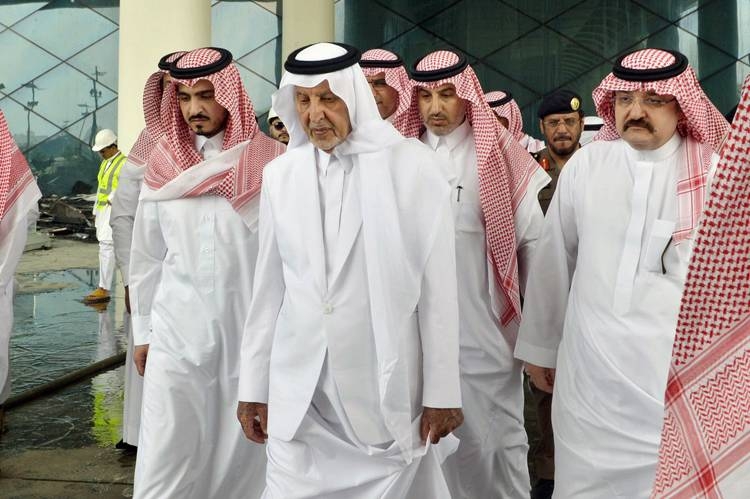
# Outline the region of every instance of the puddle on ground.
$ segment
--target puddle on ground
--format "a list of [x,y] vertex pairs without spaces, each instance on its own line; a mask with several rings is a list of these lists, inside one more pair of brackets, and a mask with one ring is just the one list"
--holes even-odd
[[[95,288],[98,281],[98,271],[90,269],[73,269],[64,271],[22,275],[22,288],[14,303],[14,330],[10,347],[12,396],[108,357],[124,351],[127,339],[123,329],[123,317],[113,301],[107,307],[93,308],[82,303],[83,296]],[[0,452],[18,452],[31,448],[68,448],[92,445],[111,446],[121,438],[124,379],[124,367],[119,367],[8,411],[6,415],[7,431],[0,440]]]

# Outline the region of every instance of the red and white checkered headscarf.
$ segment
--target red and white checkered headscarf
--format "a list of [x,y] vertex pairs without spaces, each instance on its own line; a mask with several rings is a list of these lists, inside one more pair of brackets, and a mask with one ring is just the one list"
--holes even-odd
[[[620,138],[615,124],[614,95],[615,91],[631,91],[654,92],[659,95],[674,95],[685,117],[677,125],[678,132],[687,139],[687,159],[678,163],[680,168],[677,187],[678,209],[678,222],[673,236],[676,243],[688,238],[695,228],[703,208],[705,187],[713,153],[718,152],[729,129],[729,124],[704,93],[692,68],[688,66],[683,72],[671,78],[651,81],[632,81],[621,79],[610,72],[592,94],[598,114],[605,123],[594,140],[615,140]],[[661,49],[650,48],[636,51],[624,57],[621,62],[623,68],[643,70],[664,68],[676,63],[676,57],[671,53]]]
[[[742,98],[712,184],[712,190],[698,232],[686,281],[679,315],[665,400],[666,406],[655,486],[651,495],[655,498],[722,498],[722,489],[730,486],[748,493],[748,477],[731,473],[750,459],[750,76],[745,80]],[[744,490],[738,487],[744,479]]]
[[[508,130],[519,142],[524,136],[522,115],[519,107],[513,98],[505,104],[495,107],[490,108],[497,116],[504,118],[508,121]],[[505,99],[507,94],[501,91],[492,91],[484,94],[485,100],[488,103]]]
[[[371,77],[379,73],[384,72],[386,83],[397,91],[399,95],[399,104],[391,121],[395,128],[403,133],[403,129],[406,121],[406,113],[409,108],[413,84],[408,75],[403,65],[396,67],[362,67],[362,70],[366,77]],[[399,59],[397,55],[389,51],[382,49],[370,49],[362,54],[361,61],[395,61]]]
[[33,181],[33,175],[25,158],[13,139],[2,111],[0,111],[0,221],[12,207],[24,191]]
[[[523,148],[511,133],[503,127],[487,104],[479,80],[471,67],[467,66],[460,74],[432,82],[415,81],[404,134],[408,137],[419,137],[425,129],[419,110],[417,94],[419,87],[435,88],[448,83],[455,85],[457,96],[467,101],[467,118],[472,127],[474,141],[476,149],[480,192],[480,201],[485,220],[485,229],[487,241],[487,256],[495,273],[495,277],[510,306],[501,314],[501,323],[506,324],[515,317],[520,317],[520,302],[518,268],[514,222],[514,214],[524,195],[530,180],[540,166]],[[416,70],[421,71],[432,71],[451,67],[459,63],[459,55],[449,51],[437,51],[427,55],[417,63]]]
[[[209,194],[227,198],[235,209],[239,209],[260,192],[263,167],[286,149],[284,145],[260,132],[255,116],[253,106],[244,87],[239,72],[234,64],[230,64],[217,72],[192,79],[173,79],[170,85],[165,89],[162,104],[162,118],[166,131],[149,158],[144,181],[153,190],[157,190],[191,167],[203,161],[201,154],[195,148],[194,135],[183,118],[177,97],[177,90],[179,83],[191,87],[201,80],[208,80],[214,87],[216,102],[228,111],[222,150],[226,150],[250,139],[250,144],[242,154],[239,163],[229,171],[213,177],[185,194],[191,197]],[[202,48],[188,52],[175,63],[178,68],[198,68],[217,62],[222,55],[213,48]]]
[[[163,75],[168,73],[168,70],[160,69],[150,75],[146,82],[143,93],[143,109],[146,126],[141,132],[128,154],[128,160],[136,166],[140,167],[145,166],[149,156],[159,140],[164,134],[166,130],[162,123],[161,108],[162,99],[164,94],[162,85]],[[179,51],[168,55],[163,61],[171,63],[183,55],[185,51]]]

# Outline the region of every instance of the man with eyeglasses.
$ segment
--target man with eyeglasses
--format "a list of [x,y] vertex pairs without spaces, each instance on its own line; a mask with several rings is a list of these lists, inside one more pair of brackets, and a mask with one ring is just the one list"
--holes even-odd
[[545,214],[554,193],[559,175],[565,164],[580,147],[579,142],[583,128],[583,110],[581,106],[582,98],[572,90],[560,89],[544,97],[538,111],[540,129],[546,142],[546,147],[532,155],[550,176],[552,180],[546,187],[541,190],[538,197],[543,211]]
[[604,125],[596,139],[572,157],[562,172],[537,247],[526,289],[524,314],[515,351],[537,388],[554,393],[552,408],[555,454],[555,497],[580,499],[608,497],[646,498],[652,493],[664,414],[664,399],[680,301],[696,229],[720,146],[730,126],[703,92],[684,54],[651,48],[628,53],[617,60],[612,71],[593,92],[593,100]]

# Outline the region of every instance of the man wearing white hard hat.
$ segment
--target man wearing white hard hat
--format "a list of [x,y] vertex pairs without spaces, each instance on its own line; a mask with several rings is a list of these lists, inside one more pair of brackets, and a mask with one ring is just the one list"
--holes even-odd
[[118,149],[116,133],[109,129],[102,129],[96,135],[92,151],[99,153],[102,159],[97,178],[98,183],[97,196],[93,210],[95,217],[96,235],[99,242],[99,287],[84,298],[84,303],[95,303],[106,302],[110,300],[110,291],[116,267],[112,230],[109,222],[111,211],[111,200],[117,187],[119,173],[127,157]]

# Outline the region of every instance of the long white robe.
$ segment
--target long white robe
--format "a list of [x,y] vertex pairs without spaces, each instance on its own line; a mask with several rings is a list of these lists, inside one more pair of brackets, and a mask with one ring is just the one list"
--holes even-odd
[[664,146],[652,151],[635,151],[623,141],[594,142],[581,149],[566,163],[550,206],[527,285],[524,315],[516,348],[516,356],[535,365],[557,367],[552,412],[555,441],[555,498],[598,499],[603,497],[648,498],[653,484],[663,417],[663,402],[679,305],[691,248],[691,238],[676,245],[670,240],[677,218],[676,178],[678,161],[684,160],[684,140],[676,133]]
[[[476,163],[476,152],[470,125],[466,121],[442,140],[427,130],[421,140],[440,154],[447,154],[456,178],[452,199],[456,239],[458,295],[460,316],[460,351],[461,385],[465,422],[455,433],[460,440],[459,450],[445,461],[444,469],[454,498],[523,498],[529,495],[529,475],[527,461],[528,446],[523,413],[522,363],[512,357],[519,322],[514,321],[505,326],[500,326],[498,298],[504,296],[498,289],[487,259],[484,220],[479,199],[479,182]],[[537,193],[550,179],[540,168],[533,177],[515,214],[515,224],[519,263],[519,278],[522,287],[535,243],[543,224],[543,215],[537,201]]]
[[[236,419],[237,385],[242,328],[250,303],[258,239],[224,197],[208,196],[157,201],[145,199],[151,191],[144,186],[134,226],[130,268],[131,309],[135,345],[150,344],[143,388],[143,402],[134,487],[134,498],[258,498],[264,488],[265,450],[246,440]],[[185,172],[211,167],[211,162],[204,162]],[[236,154],[243,145],[223,155]]]
[[[130,255],[134,221],[145,168],[136,166],[127,159],[121,169],[118,181],[118,188],[112,198],[110,222],[115,256],[122,278],[124,286],[129,286]],[[126,319],[123,323],[128,335],[125,368],[124,399],[122,433],[122,440],[131,445],[137,445],[139,432],[143,382],[143,378],[138,374],[133,361],[134,346],[131,322],[129,316],[126,311]]]
[[36,183],[32,182],[23,192],[8,211],[4,213],[0,225],[0,404],[4,403],[10,393],[9,344],[12,330],[13,316],[14,275],[24,249],[29,228],[35,221],[38,215],[37,202],[41,195]]
[[[387,160],[398,158],[399,163],[365,166],[389,168],[399,208],[403,210],[402,231],[415,239],[414,248],[432,248],[419,285],[418,310],[410,308],[405,323],[398,322],[400,361],[406,368],[394,382],[408,390],[410,403],[407,426],[398,430],[411,435],[411,448],[401,448],[387,430],[388,402],[382,400],[378,344],[373,325],[376,315],[371,308],[372,277],[368,272],[367,224],[360,209],[361,193],[357,165],[344,177],[339,199],[330,190],[317,192],[315,149],[309,144],[289,151],[266,167],[261,198],[260,241],[256,290],[244,334],[239,398],[243,401],[269,402],[267,499],[318,498],[448,499],[449,495],[440,467],[441,459],[455,448],[455,438],[448,436],[436,446],[421,445],[418,431],[422,407],[457,407],[461,406],[458,378],[455,281],[444,273],[455,265],[451,216],[447,205],[448,185],[423,165],[408,162],[407,158],[432,156],[416,141],[403,141]],[[425,205],[418,200],[429,199],[428,207],[443,204],[445,212],[420,218],[434,220],[434,228],[415,227],[420,217],[409,219]],[[340,213],[338,234],[325,237],[323,228],[331,229],[331,213]],[[389,294],[394,297],[412,298],[404,290],[395,289]],[[400,315],[399,304],[390,311]],[[431,242],[423,239],[426,233],[432,235]],[[390,243],[382,241],[384,252]]]

